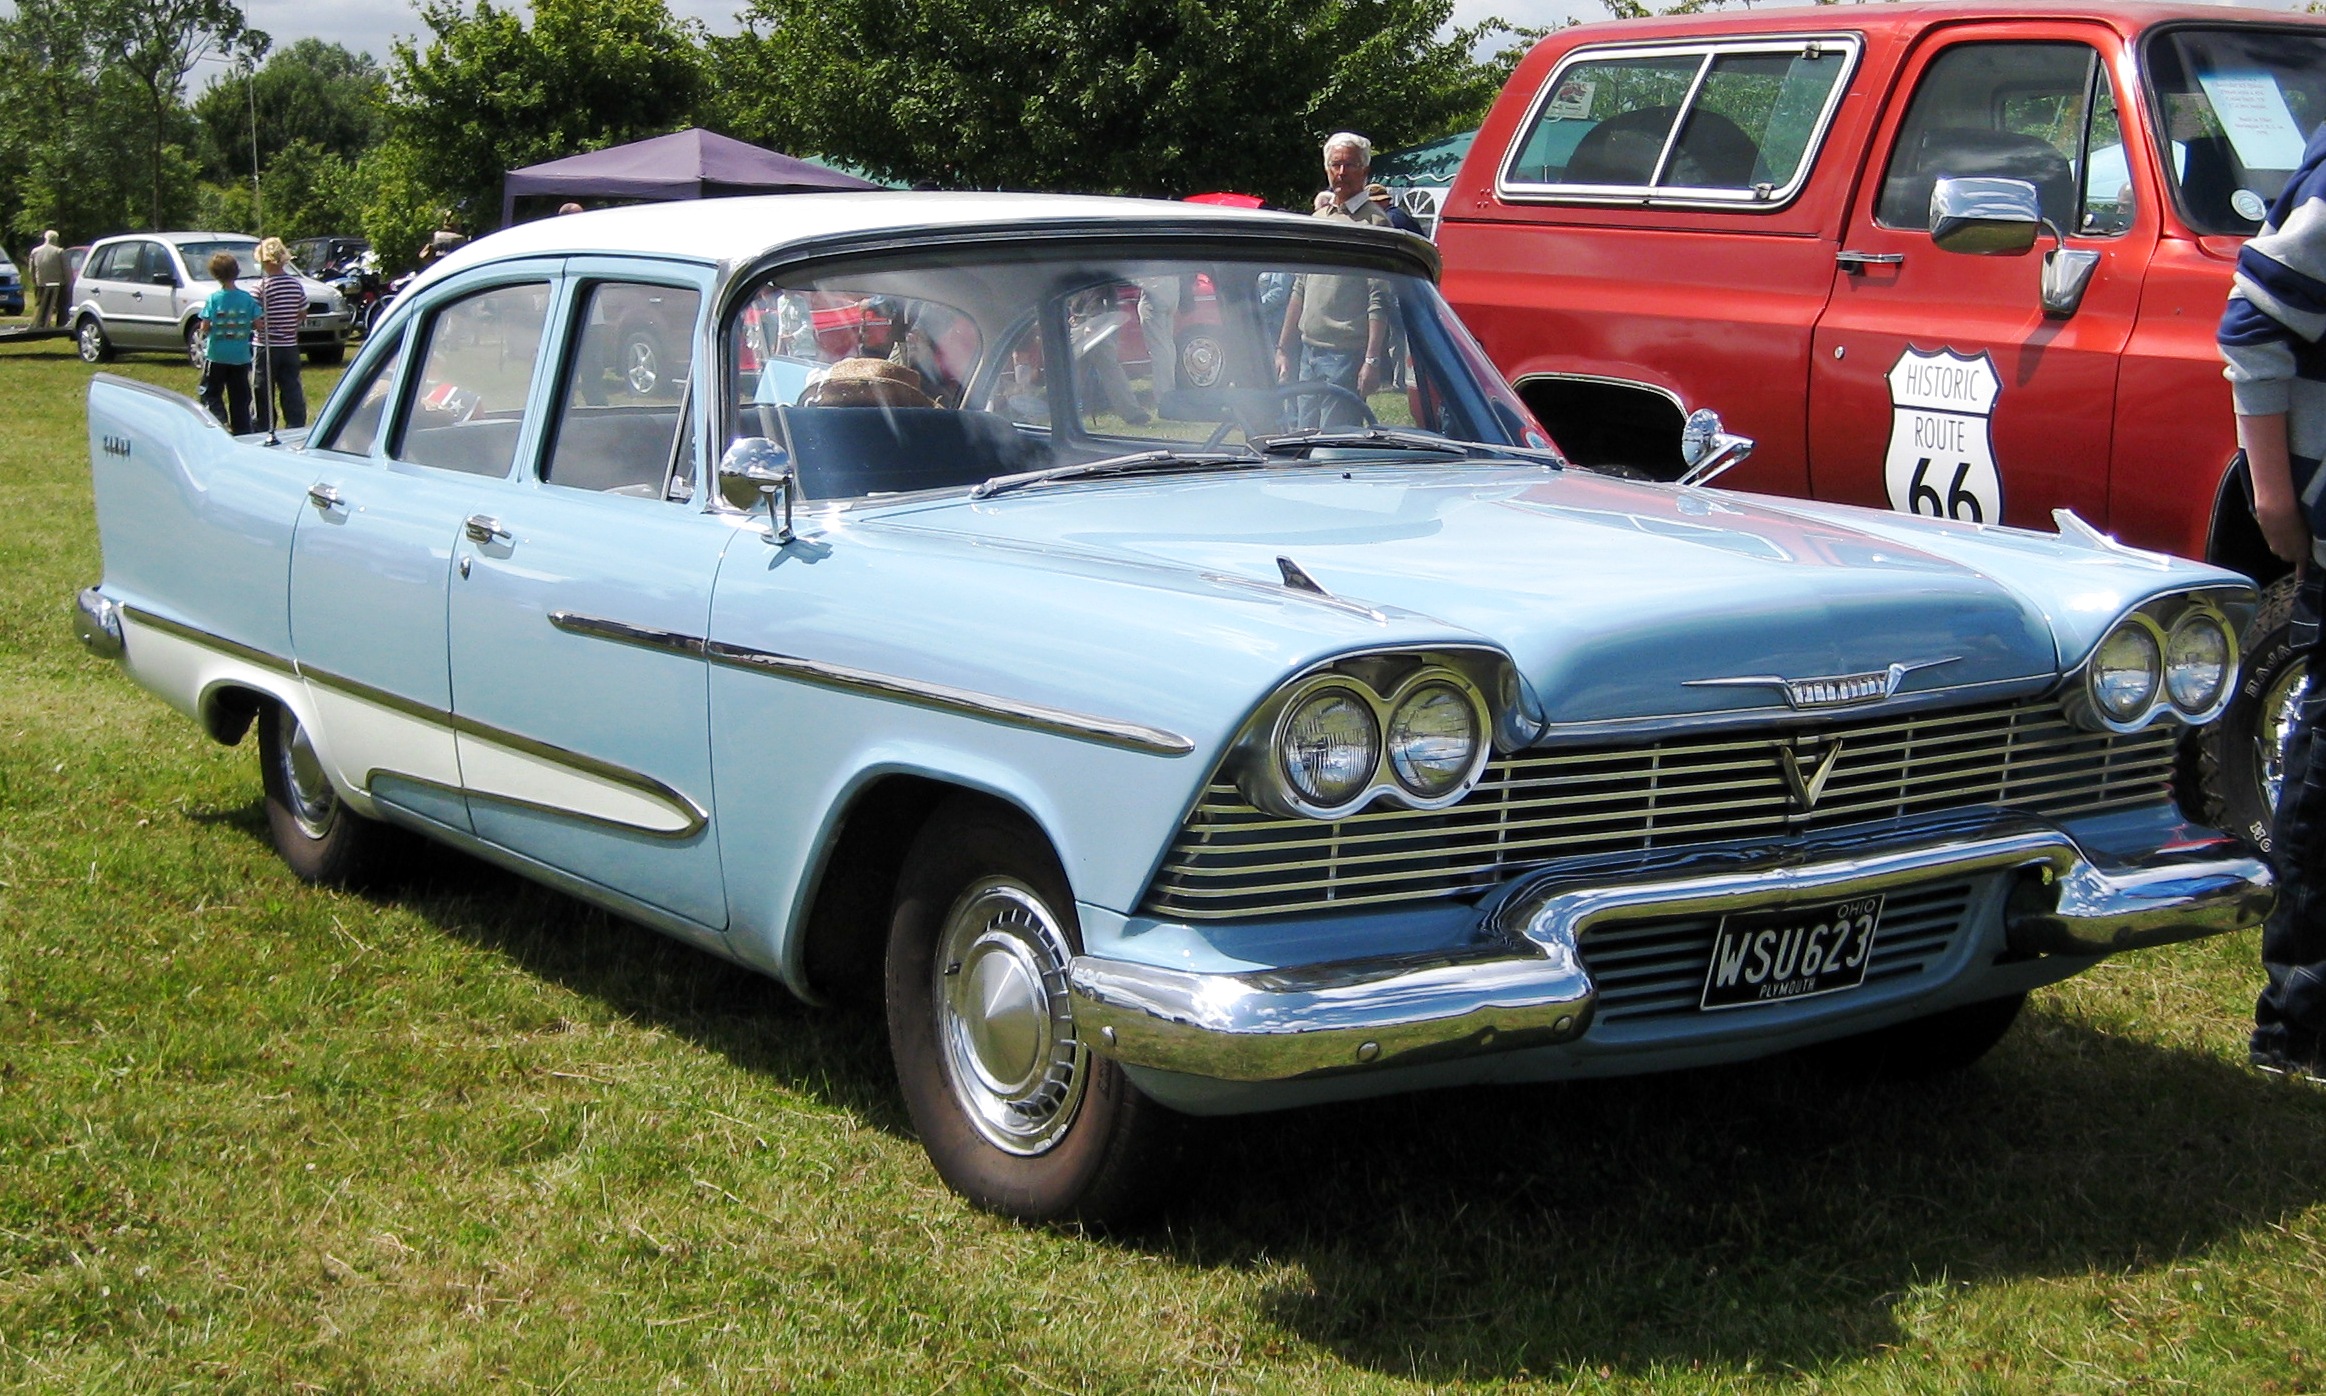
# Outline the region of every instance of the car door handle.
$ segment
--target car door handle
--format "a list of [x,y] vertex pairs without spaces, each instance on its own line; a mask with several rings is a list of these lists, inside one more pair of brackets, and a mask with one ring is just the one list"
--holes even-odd
[[328,512],[344,507],[344,499],[340,492],[332,486],[318,483],[309,487],[306,492],[308,498],[318,509]]
[[513,535],[495,519],[485,515],[470,515],[464,522],[464,530],[468,538],[480,544],[511,541]]
[[1842,250],[1836,253],[1837,262],[1846,274],[1862,275],[1868,266],[1893,266],[1902,265],[1905,259],[1902,252],[1877,253],[1852,250]]

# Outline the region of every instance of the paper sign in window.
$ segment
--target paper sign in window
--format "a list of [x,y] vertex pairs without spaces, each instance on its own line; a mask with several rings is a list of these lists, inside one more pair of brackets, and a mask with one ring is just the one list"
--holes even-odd
[[2275,79],[2266,73],[2201,73],[2198,78],[2242,165],[2251,170],[2291,170],[2299,166],[2305,143]]

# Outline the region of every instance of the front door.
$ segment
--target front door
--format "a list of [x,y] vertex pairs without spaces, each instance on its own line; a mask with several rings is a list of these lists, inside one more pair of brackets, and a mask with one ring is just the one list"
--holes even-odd
[[491,488],[459,543],[449,611],[453,702],[462,776],[476,833],[488,841],[716,932],[727,924],[725,891],[713,828],[707,678],[703,649],[718,561],[738,527],[693,499],[693,434],[687,420],[693,352],[704,285],[653,284],[574,261],[558,320],[570,329],[526,471]]
[[[1971,521],[2050,529],[2052,510],[2065,507],[2104,528],[2117,366],[2133,322],[2156,218],[2144,159],[2126,160],[2117,82],[2097,27],[2032,22],[1980,28],[1981,38],[1949,41],[1944,29],[1907,65],[1913,99],[1884,119],[1876,149],[1889,152],[1880,176],[1858,191],[1812,357],[1810,432],[1812,489],[1817,497]],[[1940,251],[1929,238],[1929,200],[1937,178],[2007,176],[2035,184],[2044,215],[2065,233],[2067,247],[2094,249],[2101,259],[2079,307],[2070,318],[2046,318],[2040,299],[2042,254],[2054,244],[2048,232],[2023,256],[1975,256]]]

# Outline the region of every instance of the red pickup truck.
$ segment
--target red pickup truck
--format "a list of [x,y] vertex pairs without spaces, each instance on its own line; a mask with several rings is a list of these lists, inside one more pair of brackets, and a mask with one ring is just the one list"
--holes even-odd
[[[1892,4],[1704,14],[1575,26],[1542,39],[1510,78],[1447,196],[1438,233],[1447,295],[1546,427],[1574,459],[1679,475],[1685,413],[1712,405],[1759,450],[1727,480],[1738,487],[2047,529],[2062,508],[2128,543],[2224,564],[2269,582],[2283,577],[2248,513],[2214,333],[2239,247],[2255,231],[2326,108],[2326,21],[2211,5],[2021,4]],[[2277,585],[2246,640],[2248,674],[2234,706],[2200,751],[2223,821],[2265,841],[2282,731],[2305,679],[2284,637],[2290,587]],[[1940,180],[2022,180],[2048,231],[2021,255],[1966,255],[1934,243],[1930,208]]]

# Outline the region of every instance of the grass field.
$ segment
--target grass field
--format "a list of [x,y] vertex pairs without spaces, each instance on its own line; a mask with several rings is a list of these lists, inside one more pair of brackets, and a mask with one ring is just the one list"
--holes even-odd
[[[2133,956],[2048,994],[1979,1069],[1934,1086],[1845,1088],[1788,1062],[1634,1082],[1409,1098],[1207,1127],[1185,1202],[1145,1231],[1108,1240],[1024,1229],[968,1211],[941,1186],[907,1131],[874,1022],[800,1008],[769,982],[452,855],[392,893],[355,896],[301,886],[269,854],[250,749],[220,749],[71,640],[69,595],[98,576],[82,400],[89,372],[60,344],[0,352],[0,1386],[40,1391],[1029,1391],[2314,1392],[2326,1390],[2326,1093],[2257,1078],[2243,1066],[2243,1024],[2257,976],[2252,935]],[[150,357],[123,371],[185,391],[186,368]]]

